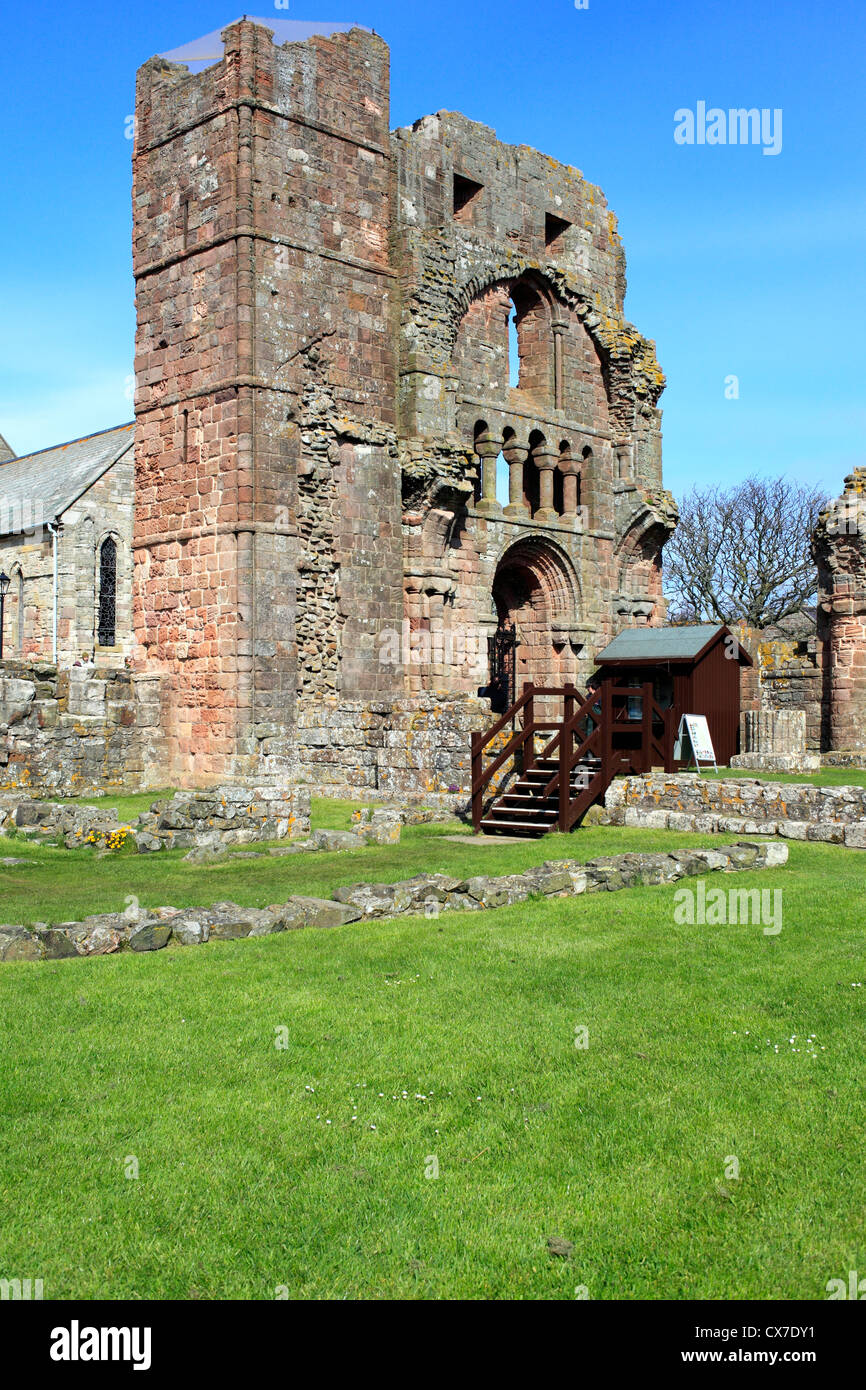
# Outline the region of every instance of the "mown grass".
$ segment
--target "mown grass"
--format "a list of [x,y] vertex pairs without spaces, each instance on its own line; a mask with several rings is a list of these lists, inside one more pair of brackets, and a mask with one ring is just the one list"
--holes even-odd
[[[74,797],[75,804],[92,805],[109,812],[112,808],[117,809],[118,817],[122,822],[131,823],[141,814],[150,810],[153,803],[164,798],[171,798],[174,794],[173,788],[133,793],[108,793],[98,797]],[[60,802],[70,802],[70,797],[59,796],[51,799]]]
[[701,768],[701,775],[716,780],[725,780],[733,778],[748,778],[774,782],[793,783],[805,783],[816,786],[866,786],[866,769],[827,767],[815,773],[799,773],[793,774],[770,771],[724,767],[717,770]]
[[[133,822],[141,814],[150,810],[154,802],[173,798],[176,789],[167,789],[121,794],[108,793],[104,796],[74,798],[75,804],[91,805],[107,810],[116,809],[120,820],[126,822]],[[318,796],[312,798],[312,828],[348,828],[351,820],[351,812],[364,803]],[[69,797],[57,797],[52,799],[59,802],[71,802]]]
[[[0,867],[0,920],[12,923],[64,923],[98,912],[121,912],[133,897],[142,908],[204,906],[225,898],[246,906],[266,906],[298,893],[327,897],[339,886],[361,882],[391,882],[429,872],[463,876],[513,873],[548,860],[590,857],[656,847],[655,832],[623,827],[589,827],[571,835],[551,834],[538,841],[500,842],[476,836],[457,820],[448,823],[404,827],[399,845],[369,846],[361,850],[269,857],[266,846],[238,847],[242,854],[251,848],[263,856],[255,859],[239,858],[234,851],[210,864],[185,864],[184,849],[141,855],[130,850],[102,855],[90,847],[71,851],[21,836],[0,838],[0,853],[27,860],[24,865]],[[326,823],[332,828],[348,828],[354,803],[315,799],[313,827]],[[663,840],[671,848],[714,843],[713,837],[678,832]]]
[[[725,886],[783,888],[783,930],[767,937],[758,926],[677,926],[673,886],[526,903],[497,911],[378,922],[154,953],[0,966],[5,1065],[0,1073],[0,1276],[44,1278],[46,1298],[271,1298],[282,1285],[293,1298],[573,1298],[579,1285],[593,1298],[824,1298],[827,1280],[866,1267],[866,1183],[863,1172],[864,858],[838,847],[793,843],[788,868],[719,879]],[[716,842],[711,838],[599,827],[538,845],[462,846],[442,839],[442,827],[418,827],[395,849],[195,867],[171,855],[110,858],[24,846],[40,866],[20,872],[15,920],[117,905],[124,892],[140,891],[143,901],[206,902],[217,896],[265,904],[292,890],[323,892],[338,881],[403,877],[423,869],[502,871],[544,858]],[[574,1242],[571,1259],[551,1259],[545,1242],[554,1234]],[[577,1026],[589,1028],[588,1049],[574,1047]]]

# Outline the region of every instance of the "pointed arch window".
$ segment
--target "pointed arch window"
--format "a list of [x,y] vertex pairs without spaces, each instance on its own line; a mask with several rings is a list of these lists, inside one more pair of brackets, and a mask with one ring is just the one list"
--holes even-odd
[[117,549],[115,540],[110,535],[101,544],[99,555],[98,637],[99,646],[114,646],[116,630],[116,595]]

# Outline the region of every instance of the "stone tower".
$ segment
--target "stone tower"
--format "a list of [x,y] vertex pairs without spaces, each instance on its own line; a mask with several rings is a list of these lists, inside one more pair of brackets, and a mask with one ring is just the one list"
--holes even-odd
[[[443,112],[389,133],[389,53],[384,41],[361,28],[280,44],[264,26],[242,20],[223,30],[223,58],[199,73],[155,57],[138,76],[133,201],[137,319],[135,613],[138,666],[160,676],[163,774],[179,782],[294,776],[361,787],[422,788],[463,781],[469,729],[489,722],[491,703],[525,678],[548,684],[588,678],[598,649],[623,625],[662,620],[660,555],[676,511],[661,482],[660,373],[653,345],[624,320],[625,260],[615,221],[600,191],[579,173],[459,115]],[[511,321],[518,360],[508,360]]]
[[813,550],[819,571],[819,637],[823,639],[824,715],[823,746],[835,752],[862,753],[866,748],[866,468],[857,468],[846,478],[843,494],[822,513],[814,534]]
[[[344,612],[342,692],[367,696],[394,688],[396,673],[374,662],[374,631],[400,622],[400,492],[396,456],[386,445],[396,409],[390,327],[394,273],[389,263],[390,181],[387,46],[365,31],[277,47],[264,27],[241,21],[224,30],[224,60],[194,76],[183,66],[154,58],[138,72],[133,197],[137,323],[135,609],[139,658],[164,674],[162,723],[172,775],[198,779],[291,772],[297,686],[311,628],[317,639],[330,620],[316,599],[337,587]],[[298,492],[306,484],[319,490],[320,522],[299,519]],[[339,516],[328,516],[331,491],[340,497]],[[327,427],[336,414],[344,418],[340,434]],[[331,346],[326,379],[322,366],[324,346]]]

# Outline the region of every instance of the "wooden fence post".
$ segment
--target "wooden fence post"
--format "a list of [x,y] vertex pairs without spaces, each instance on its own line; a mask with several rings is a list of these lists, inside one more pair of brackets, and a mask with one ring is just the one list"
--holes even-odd
[[524,694],[528,697],[524,706],[523,719],[523,732],[530,731],[523,745],[523,771],[528,772],[534,765],[534,685],[530,682],[524,682]]
[[482,817],[482,807],[483,797],[481,780],[482,776],[482,756],[483,734],[479,732],[472,732],[471,737],[471,777],[472,799],[472,819],[474,830],[478,832]]
[[559,782],[558,787],[559,795],[558,812],[560,833],[568,833],[568,817],[571,799],[570,764],[573,751],[573,730],[570,724],[574,714],[574,701],[577,691],[572,685],[566,685],[564,689],[563,704],[563,717],[559,751]]
[[612,735],[612,695],[611,676],[603,679],[602,690],[601,733],[601,764],[605,779],[609,781],[612,775],[613,744]]

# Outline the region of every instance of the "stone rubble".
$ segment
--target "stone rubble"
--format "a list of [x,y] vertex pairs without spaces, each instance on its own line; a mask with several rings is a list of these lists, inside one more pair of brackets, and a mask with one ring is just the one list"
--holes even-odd
[[326,929],[367,919],[411,915],[438,916],[440,912],[492,909],[535,898],[567,897],[640,885],[659,885],[712,872],[731,872],[779,867],[787,863],[788,849],[785,844],[748,842],[709,849],[686,849],[663,853],[633,853],[596,858],[584,863],[573,859],[549,861],[516,875],[460,877],[431,873],[390,884],[358,884],[337,888],[330,899],[295,894],[282,904],[259,909],[221,900],[206,908],[177,909],[173,907],[92,915],[79,922],[0,925],[0,961],[36,960],[105,954],[127,949],[140,952],[163,949],[171,939],[181,945],[205,944],[209,941],[253,937],[306,928]]
[[[451,821],[454,813],[446,806],[428,806],[413,801],[364,807],[353,813],[353,831],[322,829],[309,833],[310,795],[309,789],[223,787],[197,793],[179,792],[172,798],[156,802],[131,824],[121,823],[115,808],[21,798],[20,794],[0,795],[0,829],[60,840],[70,849],[93,844],[103,849],[122,849],[128,840],[140,854],[175,848],[189,848],[184,861],[196,864],[209,863],[227,853],[229,846],[308,835],[295,843],[270,851],[273,855],[358,850],[368,845],[399,844],[403,825]],[[235,857],[256,857],[253,853]],[[32,861],[8,860],[24,864]]]
[[24,799],[18,794],[0,795],[0,829],[61,840],[68,849],[90,844],[109,849],[121,848],[128,839],[139,853],[175,848],[216,849],[230,845],[277,839],[292,839],[310,833],[310,791],[300,787],[273,787],[225,786],[197,792],[181,791],[172,798],[154,802],[150,810],[129,824],[121,821],[114,806],[101,807],[78,803]]

